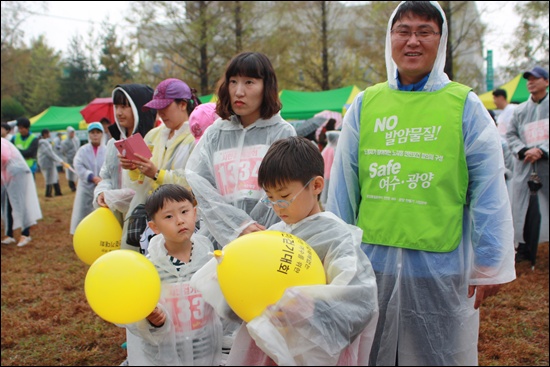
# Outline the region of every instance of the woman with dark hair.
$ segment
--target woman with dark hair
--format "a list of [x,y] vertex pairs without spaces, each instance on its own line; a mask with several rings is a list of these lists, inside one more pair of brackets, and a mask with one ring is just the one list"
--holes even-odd
[[[145,197],[136,194],[130,187],[130,171],[136,168],[121,163],[120,156],[114,144],[116,138],[113,134],[113,139],[109,140],[106,148],[105,159],[99,175],[101,179],[94,191],[94,207],[106,207],[110,208],[123,226],[123,231],[121,241],[121,248],[139,251],[139,245],[131,245],[127,243],[128,218],[137,205],[145,201]],[[120,138],[126,138],[137,133],[144,137],[153,127],[156,115],[154,111],[143,112],[142,107],[153,98],[153,88],[143,84],[124,84],[116,86],[112,93],[115,113],[115,122]]]
[[[243,52],[234,57],[228,65],[219,88],[216,112],[220,117],[207,130],[201,138],[190,157],[186,167],[186,177],[198,202],[201,220],[199,233],[209,236],[215,247],[222,248],[239,236],[253,232],[263,230],[280,220],[271,208],[267,207],[260,202],[264,192],[257,182],[258,168],[269,147],[278,139],[296,135],[294,127],[281,118],[279,111],[282,107],[279,97],[277,79],[270,61],[265,55],[255,52]],[[240,324],[224,321],[224,347],[226,351],[232,344],[231,332]]]
[[201,230],[210,235],[220,249],[239,236],[264,229],[279,220],[274,213],[259,202],[264,192],[257,184],[257,172],[260,162],[272,143],[278,139],[296,135],[294,128],[281,117],[279,112],[282,106],[278,94],[278,87],[276,75],[270,61],[265,55],[255,52],[244,52],[234,57],[229,64],[219,87],[216,111],[220,118],[205,133],[194,150],[186,166],[186,177],[198,201],[202,221]]

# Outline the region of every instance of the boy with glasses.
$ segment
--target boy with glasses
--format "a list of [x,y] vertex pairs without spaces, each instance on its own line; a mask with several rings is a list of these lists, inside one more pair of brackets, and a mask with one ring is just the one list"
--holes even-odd
[[[313,248],[323,263],[327,279],[327,285],[289,287],[280,300],[248,323],[242,323],[237,333],[226,365],[366,365],[378,317],[378,307],[374,274],[369,260],[359,247],[361,231],[358,227],[346,224],[333,214],[321,210],[319,198],[324,186],[324,161],[315,144],[304,137],[288,137],[274,142],[263,159],[258,172],[258,184],[266,191],[267,197],[261,200],[281,218],[281,222],[272,225],[269,229],[293,234],[302,239]],[[230,315],[227,306],[216,308],[225,317]]]

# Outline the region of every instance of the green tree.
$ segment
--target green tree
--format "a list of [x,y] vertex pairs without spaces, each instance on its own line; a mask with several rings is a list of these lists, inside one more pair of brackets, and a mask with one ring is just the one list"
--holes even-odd
[[74,36],[70,41],[68,52],[68,57],[64,59],[63,66],[63,74],[60,78],[59,82],[60,88],[59,95],[60,97],[58,105],[63,106],[77,106],[85,104],[91,101],[96,95],[96,90],[97,82],[94,78],[93,72],[90,65],[89,60],[86,56],[82,47],[82,37],[78,36]]
[[14,98],[10,96],[6,97],[7,98],[2,98],[1,103],[1,118],[2,122],[6,121],[10,121],[18,118],[25,115],[26,113],[25,109],[21,103]]
[[294,88],[309,90],[327,90],[340,87],[346,69],[337,64],[345,61],[341,56],[340,49],[342,45],[338,44],[339,28],[339,22],[344,6],[336,1],[300,1],[298,2],[285,2],[287,6],[292,6],[297,10],[292,13],[291,24],[295,25],[295,30],[298,34],[293,37],[294,44],[288,45],[292,50],[291,60],[296,64],[302,66],[297,69],[298,74],[294,73]]
[[512,61],[510,66],[506,69],[509,75],[516,75],[519,71],[528,70],[538,64],[547,68],[549,64],[549,1],[526,1],[524,2],[517,2],[515,9],[517,13],[521,18],[518,28],[514,35],[513,39],[505,45],[505,49],[509,52]]
[[22,102],[29,114],[34,115],[39,113],[50,106],[55,104],[59,98],[59,89],[58,78],[61,73],[61,57],[60,53],[47,45],[43,35],[31,41],[31,46],[29,50],[29,56],[30,60],[24,75],[19,81],[23,88],[22,98]]
[[21,26],[24,21],[33,14],[35,10],[47,9],[47,2],[38,1],[34,2],[10,1],[1,1],[1,8],[1,97],[12,96],[18,99],[22,93],[22,87],[18,81],[24,73],[29,60],[26,48],[23,42],[24,31]]
[[264,3],[240,1],[233,2],[213,1],[187,1],[183,2],[152,1],[133,3],[132,17],[138,25],[136,35],[141,62],[140,71],[149,77],[150,83],[156,84],[161,80],[170,77],[180,78],[199,91],[199,96],[215,92],[220,77],[227,63],[235,54],[244,50],[259,51],[254,25],[259,13],[254,10]]
[[131,45],[122,41],[118,41],[115,25],[105,26],[101,52],[99,69],[97,79],[101,89],[102,94],[110,95],[111,92],[117,84],[138,82],[134,80],[133,63],[133,56],[131,50]]

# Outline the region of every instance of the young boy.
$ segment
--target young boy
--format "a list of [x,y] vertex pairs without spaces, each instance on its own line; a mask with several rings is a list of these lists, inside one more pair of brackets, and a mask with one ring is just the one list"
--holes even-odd
[[[369,260],[359,247],[362,231],[356,227],[346,224],[333,214],[321,210],[319,198],[324,186],[324,161],[317,147],[304,137],[289,137],[274,142],[263,159],[258,172],[258,182],[268,195],[261,201],[274,210],[282,221],[273,225],[268,229],[290,233],[302,239],[316,251],[323,263],[327,278],[327,285],[291,287],[287,289],[281,299],[247,324],[243,323],[237,333],[226,365],[320,365],[363,365],[367,362],[378,317],[377,291],[375,277]],[[233,316],[224,305],[220,307],[219,300],[211,300],[218,312],[226,317]]]
[[161,298],[158,305],[146,319],[133,324],[124,325],[134,337],[128,337],[128,365],[157,365],[161,366],[176,365],[197,365],[212,366],[219,365],[221,358],[222,326],[212,307],[204,302],[201,294],[189,285],[190,278],[199,268],[211,258],[208,253],[213,251],[213,245],[207,238],[194,233],[195,229],[196,212],[193,195],[184,187],[174,184],[167,184],[159,187],[146,200],[145,209],[150,220],[148,224],[157,235],[150,240],[147,256],[157,268],[162,284]]

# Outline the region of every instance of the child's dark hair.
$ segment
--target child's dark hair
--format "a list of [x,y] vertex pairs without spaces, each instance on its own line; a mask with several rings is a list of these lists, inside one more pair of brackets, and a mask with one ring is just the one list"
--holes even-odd
[[147,197],[145,204],[145,210],[149,219],[152,219],[155,214],[164,207],[165,203],[169,201],[177,202],[188,201],[195,205],[195,199],[192,193],[183,186],[175,184],[166,184],[160,186],[152,193]]
[[231,115],[236,115],[232,109],[229,88],[229,81],[231,77],[238,76],[248,77],[262,79],[264,84],[263,97],[262,103],[260,109],[260,116],[264,119],[269,119],[280,111],[282,107],[279,97],[278,90],[278,85],[276,75],[270,60],[264,54],[257,52],[244,52],[235,56],[230,62],[221,81],[218,91],[218,100],[216,108],[216,112],[222,119],[229,119]]
[[443,29],[443,19],[442,15],[437,8],[428,1],[407,1],[400,5],[392,21],[392,28],[396,21],[401,19],[404,16],[409,13],[414,14],[428,21],[434,21],[438,24],[440,33]]
[[276,140],[271,146],[264,157],[259,168],[258,175],[258,184],[263,188],[271,188],[285,184],[291,181],[300,181],[305,185],[311,178],[324,175],[324,160],[316,145],[304,137],[298,136]]
[[118,89],[114,91],[113,98],[113,104],[115,105],[119,105],[130,106],[130,103],[126,95],[122,90]]

